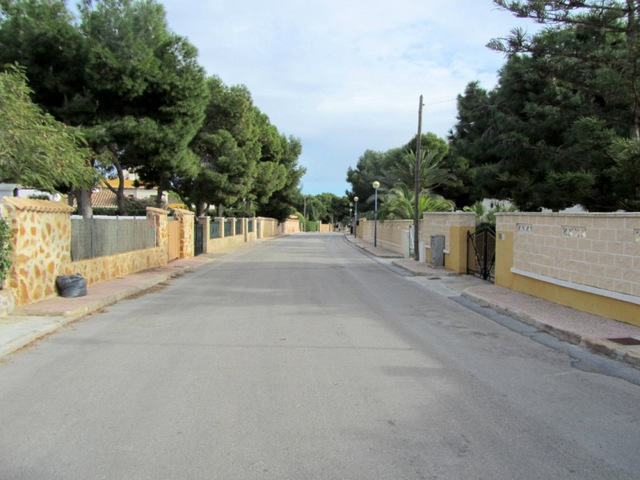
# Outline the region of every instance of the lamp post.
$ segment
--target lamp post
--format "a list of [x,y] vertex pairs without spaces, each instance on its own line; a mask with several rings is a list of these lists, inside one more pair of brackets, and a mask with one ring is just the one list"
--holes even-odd
[[358,214],[358,203],[359,197],[355,196],[354,198],[355,206],[355,212],[354,229],[353,231],[354,237],[357,237]]
[[377,215],[378,195],[377,193],[380,186],[380,182],[376,181],[375,180],[372,184],[372,185],[375,191],[374,212],[374,248],[378,247],[377,246]]
[[350,202],[349,204],[350,209],[349,207],[350,224],[351,228],[353,228],[353,222],[352,209],[352,205]]

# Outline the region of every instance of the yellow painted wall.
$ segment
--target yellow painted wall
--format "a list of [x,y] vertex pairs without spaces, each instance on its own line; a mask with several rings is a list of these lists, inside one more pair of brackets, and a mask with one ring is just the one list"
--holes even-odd
[[467,238],[467,233],[475,231],[475,227],[463,226],[449,226],[449,253],[445,253],[445,268],[461,274],[467,274],[467,247],[468,243]]

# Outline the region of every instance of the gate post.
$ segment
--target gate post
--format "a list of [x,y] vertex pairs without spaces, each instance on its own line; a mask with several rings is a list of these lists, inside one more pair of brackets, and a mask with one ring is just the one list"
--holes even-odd
[[197,220],[198,224],[201,225],[202,231],[202,253],[208,253],[208,244],[210,228],[210,221],[211,221],[210,217],[205,215],[206,216],[200,217]]
[[195,214],[191,211],[180,209],[174,209],[174,218],[180,222],[180,253],[179,258],[189,258],[194,256],[194,236]]
[[168,210],[151,207],[147,207],[146,212],[147,219],[154,221],[156,226],[156,246],[164,250],[164,264],[168,264],[169,250],[168,215]]

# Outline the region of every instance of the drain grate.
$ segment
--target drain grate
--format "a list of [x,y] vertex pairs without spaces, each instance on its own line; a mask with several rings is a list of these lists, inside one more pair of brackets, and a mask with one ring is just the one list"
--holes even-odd
[[640,339],[635,337],[625,337],[623,338],[613,338],[609,339],[609,340],[622,345],[631,346],[640,345]]

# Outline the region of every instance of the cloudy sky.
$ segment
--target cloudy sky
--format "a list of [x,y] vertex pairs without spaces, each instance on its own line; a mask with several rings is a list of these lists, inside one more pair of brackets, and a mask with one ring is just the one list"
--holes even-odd
[[245,84],[250,91],[256,105],[282,133],[299,138],[304,149],[299,162],[308,170],[302,180],[304,193],[314,195],[327,191],[342,196],[350,187],[345,180],[347,169],[354,166],[366,149],[384,151],[406,144],[417,132],[419,97],[424,95],[423,132],[433,132],[444,138],[456,122],[456,98],[470,81],[478,80],[487,89],[495,85],[498,70],[504,63],[503,56],[484,47],[490,39],[507,35],[512,28],[521,25],[531,31],[535,26],[496,8],[490,0],[163,0],[170,29],[186,38],[199,49],[199,60],[209,75],[217,75],[228,85]]

